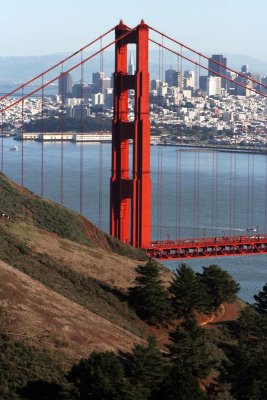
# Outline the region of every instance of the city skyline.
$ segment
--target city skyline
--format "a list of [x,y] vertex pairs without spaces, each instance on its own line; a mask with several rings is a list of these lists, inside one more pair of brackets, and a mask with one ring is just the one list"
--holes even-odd
[[252,57],[267,61],[267,55],[265,51],[265,39],[267,35],[267,28],[264,20],[267,9],[267,3],[263,0],[256,0],[252,3],[246,0],[238,0],[233,3],[227,0],[222,4],[215,4],[209,0],[199,2],[195,0],[191,0],[189,8],[187,3],[178,4],[173,0],[168,1],[168,7],[164,7],[158,2],[158,7],[150,0],[145,3],[137,0],[134,7],[120,0],[90,4],[84,0],[79,0],[74,4],[69,1],[60,0],[56,2],[49,0],[42,4],[29,0],[23,2],[12,0],[2,5],[0,20],[3,31],[8,32],[0,50],[0,56],[14,56],[41,55],[62,52],[69,52],[78,49],[84,44],[118,23],[121,17],[128,26],[135,26],[143,17],[145,22],[161,30],[200,51],[216,54],[226,53],[247,54]]

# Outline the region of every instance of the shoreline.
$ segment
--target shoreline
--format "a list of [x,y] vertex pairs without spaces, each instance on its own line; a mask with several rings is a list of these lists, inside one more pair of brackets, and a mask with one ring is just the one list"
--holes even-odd
[[169,146],[178,147],[190,150],[193,149],[212,151],[225,152],[237,153],[248,154],[256,154],[267,155],[267,148],[260,148],[256,149],[251,147],[247,148],[233,147],[220,146],[204,145],[183,144],[169,144],[159,143],[156,145],[161,146]]
[[[184,151],[188,150],[188,151],[196,149],[204,151],[215,151],[227,153],[227,152],[231,153],[254,154],[267,155],[267,147],[265,148],[260,147],[260,148],[247,147],[243,148],[239,147],[240,146],[235,147],[215,145],[205,145],[183,144],[161,143],[155,143],[151,142],[150,145],[151,146],[178,147],[180,151]],[[63,141],[66,142],[79,143],[83,142],[84,143],[94,143],[101,142],[102,144],[107,143],[111,143],[111,140],[93,140],[95,141],[89,140],[79,141],[75,142],[75,141],[63,138]],[[29,141],[44,142],[42,143],[56,142],[61,143],[62,139],[50,139],[41,141],[27,138],[23,140],[27,142]],[[3,139],[9,139],[13,138],[13,140],[21,141],[21,138],[17,138],[11,135],[7,136],[0,136]]]

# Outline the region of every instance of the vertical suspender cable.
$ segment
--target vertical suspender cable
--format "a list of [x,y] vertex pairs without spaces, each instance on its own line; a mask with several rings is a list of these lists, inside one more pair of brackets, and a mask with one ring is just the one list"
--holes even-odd
[[[200,209],[200,154],[201,154],[199,150],[198,149],[197,156],[197,222],[197,237],[201,236],[200,235],[199,230]],[[198,137],[198,146],[199,144],[199,135]]]
[[198,237],[197,236],[197,149],[195,146],[194,153],[194,238]]
[[215,143],[214,144],[215,139],[213,137],[213,141],[212,160],[212,166],[211,185],[211,219],[212,235],[214,238],[215,234],[214,230],[215,222],[215,205],[214,207],[215,201],[215,147],[214,149]]
[[251,177],[251,226],[254,227],[254,197],[255,193],[254,186],[255,176],[254,171],[255,173],[255,156],[253,152],[252,156],[252,160]]
[[[79,208],[80,210],[80,214],[83,214],[83,169],[84,155],[83,140],[81,140],[80,143],[80,204]],[[83,120],[84,108],[84,93],[83,89],[84,79],[84,65],[82,62],[80,72],[81,72],[80,89],[81,104],[80,107],[81,114],[80,115],[80,133],[82,136],[83,132],[84,126]],[[83,59],[83,53],[81,50],[81,63]]]
[[[199,192],[199,176],[200,170],[199,172],[200,167],[199,156],[199,151],[198,147],[195,148],[194,161],[195,172],[194,175],[194,237],[198,237],[199,233],[199,203],[200,199]],[[199,135],[198,138],[197,146],[199,146]]]
[[42,83],[41,102],[41,144],[41,197],[45,196],[44,195],[44,142],[43,138],[44,132],[44,86],[43,88],[44,82],[44,78],[42,74]]
[[[100,51],[100,72],[104,72],[104,67],[103,62],[104,64],[103,57],[103,51]],[[100,39],[100,50],[102,50],[102,36]]]
[[179,204],[178,213],[178,219],[179,223],[178,232],[178,237],[180,240],[181,236],[181,218],[182,200],[182,153],[180,148],[179,154],[180,152],[179,163],[179,183],[178,190],[179,188],[178,199]]
[[183,52],[183,48],[181,44],[181,51],[180,66],[179,82],[179,91],[181,94],[183,87],[183,81],[182,83],[183,79],[183,58],[182,56]]
[[[102,193],[103,187],[102,183],[103,179],[103,148],[102,139],[100,135],[99,150],[99,208],[98,225],[101,230],[102,228]],[[100,71],[103,72],[103,60],[102,41],[102,37],[100,40]],[[99,125],[100,129],[99,130],[99,134],[101,135],[102,126],[101,121],[101,117],[100,115],[99,121]]]
[[157,240],[160,240],[160,147],[158,147],[158,160],[157,177],[157,181],[158,179],[157,186],[158,190],[157,191]]
[[237,163],[236,156],[236,152],[234,152],[233,157],[234,155],[233,169],[234,167],[233,176],[233,227],[235,233],[236,231],[236,167]]
[[218,154],[215,147],[215,142],[213,146],[212,168],[212,236],[217,236],[218,213]]
[[265,218],[264,222],[265,221],[264,233],[266,236],[267,232],[267,155],[265,155],[265,182],[264,189],[265,197],[264,195],[265,199]]
[[196,79],[195,84],[196,89],[199,89],[200,81],[200,67],[202,60],[201,62],[201,57],[199,54],[199,65],[197,69],[197,75],[195,79]]
[[1,171],[3,174],[4,170],[4,140],[3,142],[4,134],[4,113],[2,113],[1,116]]
[[233,169],[233,152],[230,151],[230,160],[229,179],[229,223],[230,235],[232,235],[232,229],[233,227],[232,220],[233,222],[232,209],[233,189],[233,175],[232,177]]
[[251,227],[250,226],[250,153],[248,153],[247,158],[247,228]]
[[[21,136],[22,144],[21,161],[21,184],[22,188],[24,185],[24,99],[22,100],[21,111]],[[24,96],[24,87],[22,87],[22,99]]]
[[160,157],[160,239],[162,239],[162,224],[163,202],[163,153],[162,148],[161,146]]
[[160,46],[158,46],[158,78],[160,82],[161,80],[161,50],[162,50]]
[[176,239],[180,239],[181,233],[181,164],[182,166],[181,159],[182,155],[181,148],[180,148],[176,150],[176,224],[175,237]]
[[99,148],[99,222],[98,224],[100,229],[102,229],[102,192],[103,186],[102,181],[103,183],[103,147],[102,140],[100,137]]
[[180,149],[178,150],[176,150],[176,172],[175,176],[176,192],[175,190],[176,196],[175,195],[176,201],[176,211],[175,216],[176,214],[175,231],[175,238],[178,239],[178,225],[180,224],[179,217],[178,209],[179,207],[178,195],[179,177],[179,167],[178,169],[179,163],[179,158]]
[[62,65],[62,80],[61,91],[62,89],[61,96],[61,160],[60,164],[61,168],[60,179],[60,204],[63,205],[64,201],[64,103],[66,94],[65,91],[65,87],[67,86],[65,81],[67,78],[68,80],[67,75],[64,75],[63,70],[63,62]]
[[218,234],[217,230],[218,228],[218,170],[219,164],[218,153],[219,155],[218,151],[215,151],[215,236],[219,235]]
[[166,80],[165,79],[164,74],[164,51],[163,47],[164,43],[164,37],[162,34],[162,42],[161,57],[161,66],[162,72],[161,70],[162,81]]
[[158,208],[157,206],[158,210],[158,240],[161,240],[162,238],[162,147],[160,146],[158,146]]

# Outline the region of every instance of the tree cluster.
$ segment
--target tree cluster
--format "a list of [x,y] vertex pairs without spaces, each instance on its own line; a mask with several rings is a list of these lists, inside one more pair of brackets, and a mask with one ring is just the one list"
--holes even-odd
[[183,264],[174,272],[172,281],[168,289],[163,284],[160,278],[160,271],[159,267],[155,261],[149,260],[146,265],[137,267],[138,275],[136,279],[136,286],[130,289],[129,294],[129,302],[139,316],[151,325],[165,325],[177,318],[189,319],[195,316],[195,312],[204,313],[209,313],[216,310],[222,303],[235,301],[239,286],[229,274],[216,265],[211,265],[208,267],[203,267],[203,273],[195,273],[188,265]]
[[[158,400],[162,399],[169,400],[175,399],[194,400],[203,400],[207,398],[200,388],[198,380],[199,376],[204,375],[201,361],[191,366],[190,361],[193,356],[188,354],[197,348],[189,337],[193,337],[192,326],[199,339],[197,346],[201,342],[200,337],[202,333],[196,331],[196,327],[192,325],[182,327],[182,340],[170,337],[174,350],[170,347],[170,351],[168,355],[162,353],[153,337],[149,337],[147,345],[136,345],[131,354],[125,354],[117,355],[111,351],[101,352],[94,352],[87,358],[74,365],[66,376],[66,382],[61,384],[47,381],[31,381],[19,391],[20,397],[29,400],[114,400]],[[184,348],[184,360],[178,359],[179,347],[187,346],[187,353]],[[199,353],[198,357],[204,357]]]
[[[221,301],[233,301],[239,287],[229,275],[216,266],[205,267],[202,274],[195,274],[188,266],[183,265],[175,271],[169,290],[165,289],[160,279],[158,267],[152,260],[147,265],[138,268],[139,273],[138,280],[139,287],[146,287],[147,295],[151,297],[149,307],[145,306],[145,314],[153,324],[166,322],[163,316],[178,310],[175,315],[181,317],[181,321],[169,334],[169,342],[165,351],[161,351],[154,337],[149,337],[146,344],[137,344],[130,354],[116,354],[110,351],[90,353],[89,357],[72,366],[66,374],[46,354],[17,342],[12,342],[4,333],[0,333],[0,399],[8,400],[141,400],[265,400],[267,391],[267,283],[255,297],[255,304],[244,308],[237,321],[233,321],[208,331],[197,324],[194,312],[216,308]],[[162,295],[167,296],[169,306],[160,300],[158,313],[154,303],[155,298]],[[143,290],[138,290],[139,301],[146,301]],[[217,380],[207,384],[207,380],[212,371]],[[151,306],[157,316],[153,320]],[[212,355],[211,343],[217,353]],[[159,284],[160,290],[152,287]],[[211,295],[216,296],[211,302]]]

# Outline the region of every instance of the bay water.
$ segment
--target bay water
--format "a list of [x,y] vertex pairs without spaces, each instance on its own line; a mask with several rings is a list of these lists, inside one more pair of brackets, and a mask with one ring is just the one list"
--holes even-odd
[[[223,152],[216,152],[207,149],[199,150],[174,146],[151,146],[152,212],[152,240],[165,239],[236,235],[267,234],[267,222],[266,218],[267,200],[266,192],[267,184],[267,156],[263,154],[254,154]],[[23,145],[24,163],[23,184],[37,195],[41,195],[41,156],[43,151],[43,196],[60,204],[62,197],[64,206],[76,211],[81,211],[87,218],[107,232],[109,228],[109,184],[111,172],[111,143],[88,143],[78,144],[65,142],[63,146],[59,143],[53,142],[43,143],[26,140]],[[201,273],[201,267],[216,263],[228,271],[241,285],[240,297],[249,302],[253,302],[253,295],[262,289],[267,280],[267,254],[237,257],[220,257],[206,259],[182,260]],[[0,162],[3,166],[3,173],[21,185],[22,143],[16,142],[11,138],[0,138]],[[178,260],[162,262],[172,271],[180,264]],[[18,146],[18,151],[10,150],[14,145]],[[248,231],[247,228],[255,228],[258,232]],[[60,166],[63,159],[63,170]],[[63,187],[60,183],[63,176]]]

